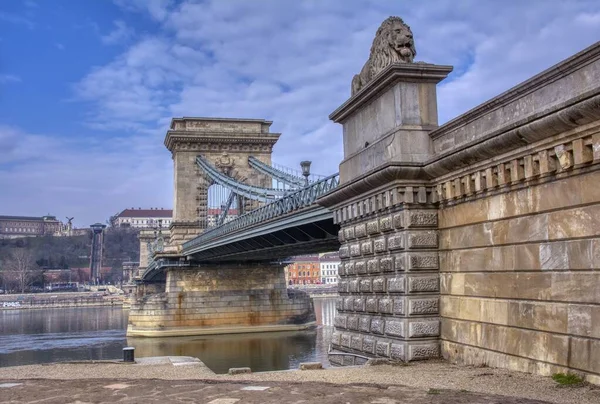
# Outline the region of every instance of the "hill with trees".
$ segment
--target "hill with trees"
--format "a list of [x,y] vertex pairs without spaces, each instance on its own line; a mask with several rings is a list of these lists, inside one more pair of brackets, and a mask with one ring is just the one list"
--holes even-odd
[[[21,290],[24,284],[35,284],[42,283],[41,277],[38,273],[45,269],[61,269],[89,267],[91,244],[92,237],[91,232],[85,235],[65,237],[44,236],[40,237],[27,237],[15,239],[0,239],[0,275],[6,283],[9,272],[14,274],[10,277],[13,281],[15,289]],[[124,227],[109,227],[105,230],[103,260],[103,267],[112,267],[111,276],[107,280],[114,284],[121,275],[123,262],[132,261],[139,261],[139,249],[138,230]],[[17,272],[22,274],[17,286],[15,281]],[[26,282],[22,276],[29,272],[29,278]]]

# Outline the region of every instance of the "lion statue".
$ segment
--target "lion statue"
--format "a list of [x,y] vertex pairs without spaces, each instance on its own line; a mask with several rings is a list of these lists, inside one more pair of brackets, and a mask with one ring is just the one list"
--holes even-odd
[[416,55],[416,51],[412,32],[409,26],[405,24],[401,18],[393,16],[386,19],[378,29],[370,51],[370,56],[359,74],[355,75],[352,81],[352,96],[361,89],[386,67],[393,63],[412,63]]

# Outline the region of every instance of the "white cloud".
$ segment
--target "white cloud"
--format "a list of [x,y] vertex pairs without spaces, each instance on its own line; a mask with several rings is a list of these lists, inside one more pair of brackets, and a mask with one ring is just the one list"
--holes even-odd
[[169,1],[146,2],[117,0],[117,4],[128,10],[144,12],[162,23],[162,29],[134,45],[115,61],[90,73],[78,86],[82,98],[97,105],[94,125],[132,129],[159,128],[173,116],[210,116],[268,118],[274,121],[273,130],[284,132],[275,150],[274,160],[294,166],[303,158],[315,159],[314,170],[327,173],[335,171],[342,155],[340,127],[329,122],[327,116],[349,96],[351,79],[367,58],[371,42],[378,25],[389,15],[401,15],[414,31],[419,61],[456,65],[456,72],[439,87],[439,107],[441,122],[446,121],[512,86],[590,44],[600,33],[598,26],[591,23],[598,14],[598,6],[586,1],[563,3],[548,8],[543,1],[494,3],[473,1],[458,2],[447,0],[410,6],[393,1],[358,0],[283,2],[276,0],[251,1],[229,0],[185,1],[177,5]]
[[4,12],[0,11],[0,21],[4,21],[16,25],[22,25],[30,29],[35,29],[35,23],[30,19],[14,13]]
[[[84,144],[89,153],[79,156],[75,152],[82,145],[62,142],[51,147],[75,155],[70,188],[83,188],[86,192],[64,191],[65,195],[78,201],[72,209],[98,210],[106,216],[125,206],[166,205],[157,201],[158,196],[171,195],[170,168],[172,162],[161,143],[170,118],[176,116],[203,116],[265,118],[275,121],[272,130],[283,133],[275,149],[274,161],[295,168],[301,160],[312,159],[314,172],[325,174],[336,172],[343,155],[341,126],[329,122],[327,116],[350,96],[350,81],[365,63],[377,27],[389,15],[401,15],[414,31],[417,48],[417,60],[455,66],[455,72],[438,87],[440,121],[444,122],[500,93],[589,45],[600,37],[600,6],[593,1],[553,2],[551,7],[544,0],[494,2],[442,0],[431,2],[399,2],[395,0],[307,0],[300,2],[273,0],[215,0],[174,2],[166,0],[113,0],[124,10],[150,17],[157,28],[134,40],[120,55],[105,65],[95,67],[73,87],[77,99],[89,105],[88,125],[93,128],[128,134],[131,138]],[[40,170],[56,179],[68,170],[68,163],[48,162]],[[86,174],[86,167],[103,167],[109,180],[104,181],[98,173]],[[82,179],[86,176],[102,191],[94,194]],[[152,189],[153,178],[159,178],[160,192]],[[115,23],[114,40],[119,37],[119,24]],[[122,153],[113,149],[116,140],[123,149]],[[5,136],[4,142],[14,142],[14,137]]]
[[111,45],[128,41],[134,36],[134,30],[130,27],[122,20],[118,20],[114,21],[115,29],[108,34],[101,37],[101,41],[105,44]]
[[113,0],[118,6],[128,11],[141,11],[146,12],[154,19],[160,21],[164,20],[168,14],[169,8],[173,5],[174,1],[172,0]]
[[0,74],[0,84],[11,83],[17,82],[21,82],[21,78],[15,75],[9,74]]
[[64,137],[53,134],[31,134],[13,127],[0,126],[0,148],[3,152],[0,156],[0,189],[11,190],[0,194],[0,203],[4,214],[25,215],[40,215],[51,213],[60,217],[75,216],[76,226],[86,226],[97,221],[103,221],[126,206],[155,206],[170,207],[172,202],[171,189],[172,169],[168,151],[164,150],[158,137],[136,136],[129,138],[114,138],[100,143],[95,138]]

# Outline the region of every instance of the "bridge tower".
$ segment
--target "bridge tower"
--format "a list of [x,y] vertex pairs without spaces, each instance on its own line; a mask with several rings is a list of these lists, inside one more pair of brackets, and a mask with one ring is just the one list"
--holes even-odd
[[171,246],[180,246],[184,242],[192,239],[205,230],[206,217],[208,206],[208,189],[210,185],[196,163],[196,157],[200,155],[229,176],[247,184],[270,188],[270,179],[265,175],[259,174],[249,166],[248,157],[253,156],[270,165],[273,147],[281,134],[269,132],[272,122],[260,119],[239,119],[186,117],[172,119],[171,125],[165,139],[165,145],[172,154],[174,165],[174,199],[173,220],[170,228],[171,236]]

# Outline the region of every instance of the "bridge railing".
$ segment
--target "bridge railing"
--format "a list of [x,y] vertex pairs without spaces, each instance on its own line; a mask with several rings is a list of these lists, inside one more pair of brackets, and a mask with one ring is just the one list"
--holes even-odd
[[339,185],[339,172],[316,182],[315,182],[304,188],[292,192],[284,197],[244,214],[229,222],[214,228],[203,233],[194,239],[183,244],[183,250],[186,251],[226,234],[284,215],[290,212],[298,210],[313,205],[317,199],[334,189]]

